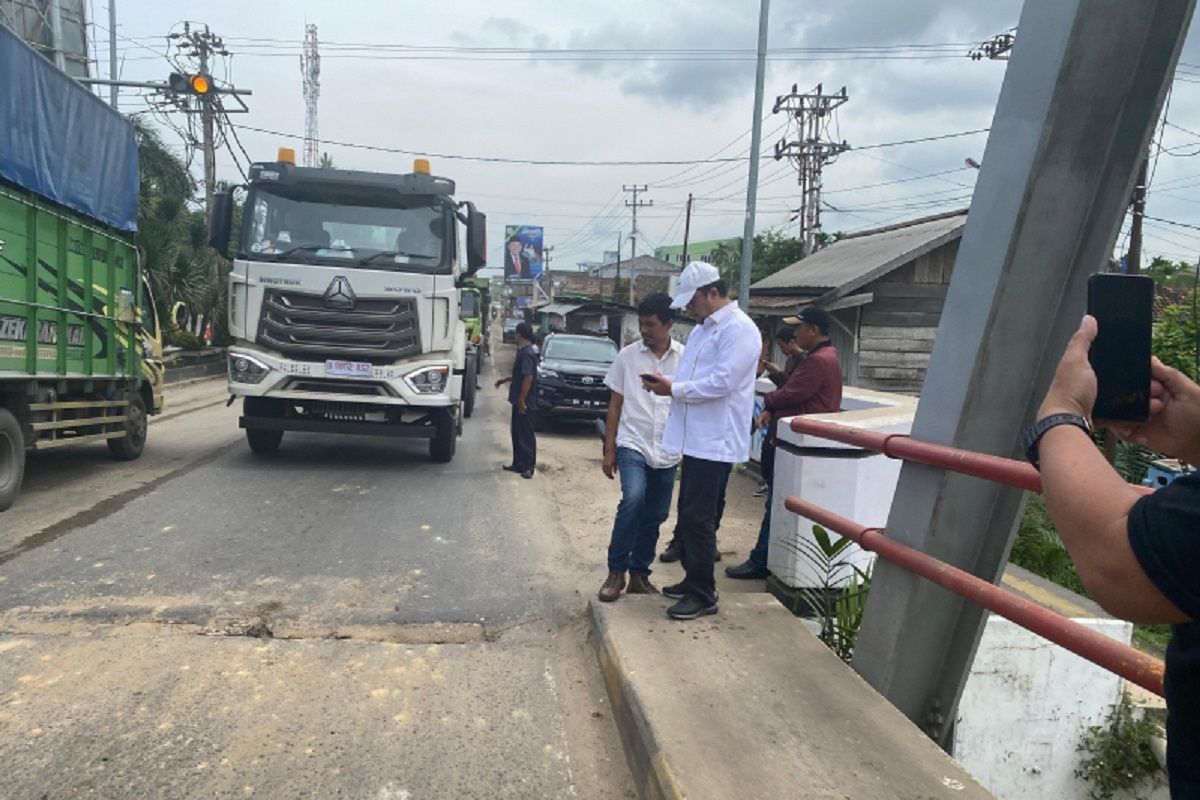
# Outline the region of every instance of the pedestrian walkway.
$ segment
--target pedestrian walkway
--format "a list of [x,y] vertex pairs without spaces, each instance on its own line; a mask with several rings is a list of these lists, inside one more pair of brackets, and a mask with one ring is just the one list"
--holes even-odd
[[820,642],[769,594],[723,596],[720,615],[682,624],[664,618],[665,602],[649,598],[590,605],[599,659],[632,771],[642,798],[712,800],[789,797],[820,798],[892,799],[902,797],[975,799],[992,797],[975,780]]

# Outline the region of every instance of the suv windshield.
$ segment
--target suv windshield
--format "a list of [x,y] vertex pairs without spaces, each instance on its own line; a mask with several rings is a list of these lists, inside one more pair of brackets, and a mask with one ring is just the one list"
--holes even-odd
[[244,255],[251,260],[284,260],[403,272],[448,273],[450,269],[445,244],[446,219],[444,206],[432,196],[399,196],[394,193],[340,186],[298,189],[282,185],[274,187],[255,186],[245,211]]
[[578,361],[587,361],[601,363],[611,363],[617,354],[617,348],[611,340],[598,338],[554,338],[546,343],[544,359],[552,359]]

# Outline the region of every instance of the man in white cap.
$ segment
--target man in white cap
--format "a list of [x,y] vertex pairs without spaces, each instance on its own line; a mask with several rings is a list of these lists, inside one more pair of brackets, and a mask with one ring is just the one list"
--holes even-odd
[[715,533],[731,467],[748,459],[756,373],[761,352],[761,335],[756,325],[728,298],[728,288],[713,265],[694,261],[683,269],[671,307],[685,309],[698,323],[691,333],[673,379],[656,373],[642,377],[645,390],[673,398],[662,441],[662,449],[683,454],[675,536],[682,542],[682,562],[685,572],[684,582],[663,588],[661,593],[678,601],[666,612],[674,619],[691,619],[718,612],[714,573]]

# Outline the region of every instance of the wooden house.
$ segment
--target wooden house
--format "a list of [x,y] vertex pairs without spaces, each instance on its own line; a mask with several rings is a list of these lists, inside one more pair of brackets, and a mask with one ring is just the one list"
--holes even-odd
[[933,216],[852,234],[752,285],[750,297],[750,314],[767,320],[765,327],[774,333],[783,317],[793,315],[810,303],[831,312],[835,324],[829,335],[839,352],[845,384],[876,390],[919,394],[931,354],[966,217],[966,210]]

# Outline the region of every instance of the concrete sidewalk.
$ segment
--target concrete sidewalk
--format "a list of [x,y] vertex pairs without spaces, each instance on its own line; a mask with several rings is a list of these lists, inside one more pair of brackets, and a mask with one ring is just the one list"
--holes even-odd
[[990,798],[990,794],[818,640],[771,596],[765,594],[725,595],[719,615],[690,622],[673,622],[665,617],[666,598],[626,597],[606,605],[593,600],[590,608],[599,660],[632,771],[642,798],[736,799],[771,798]]

